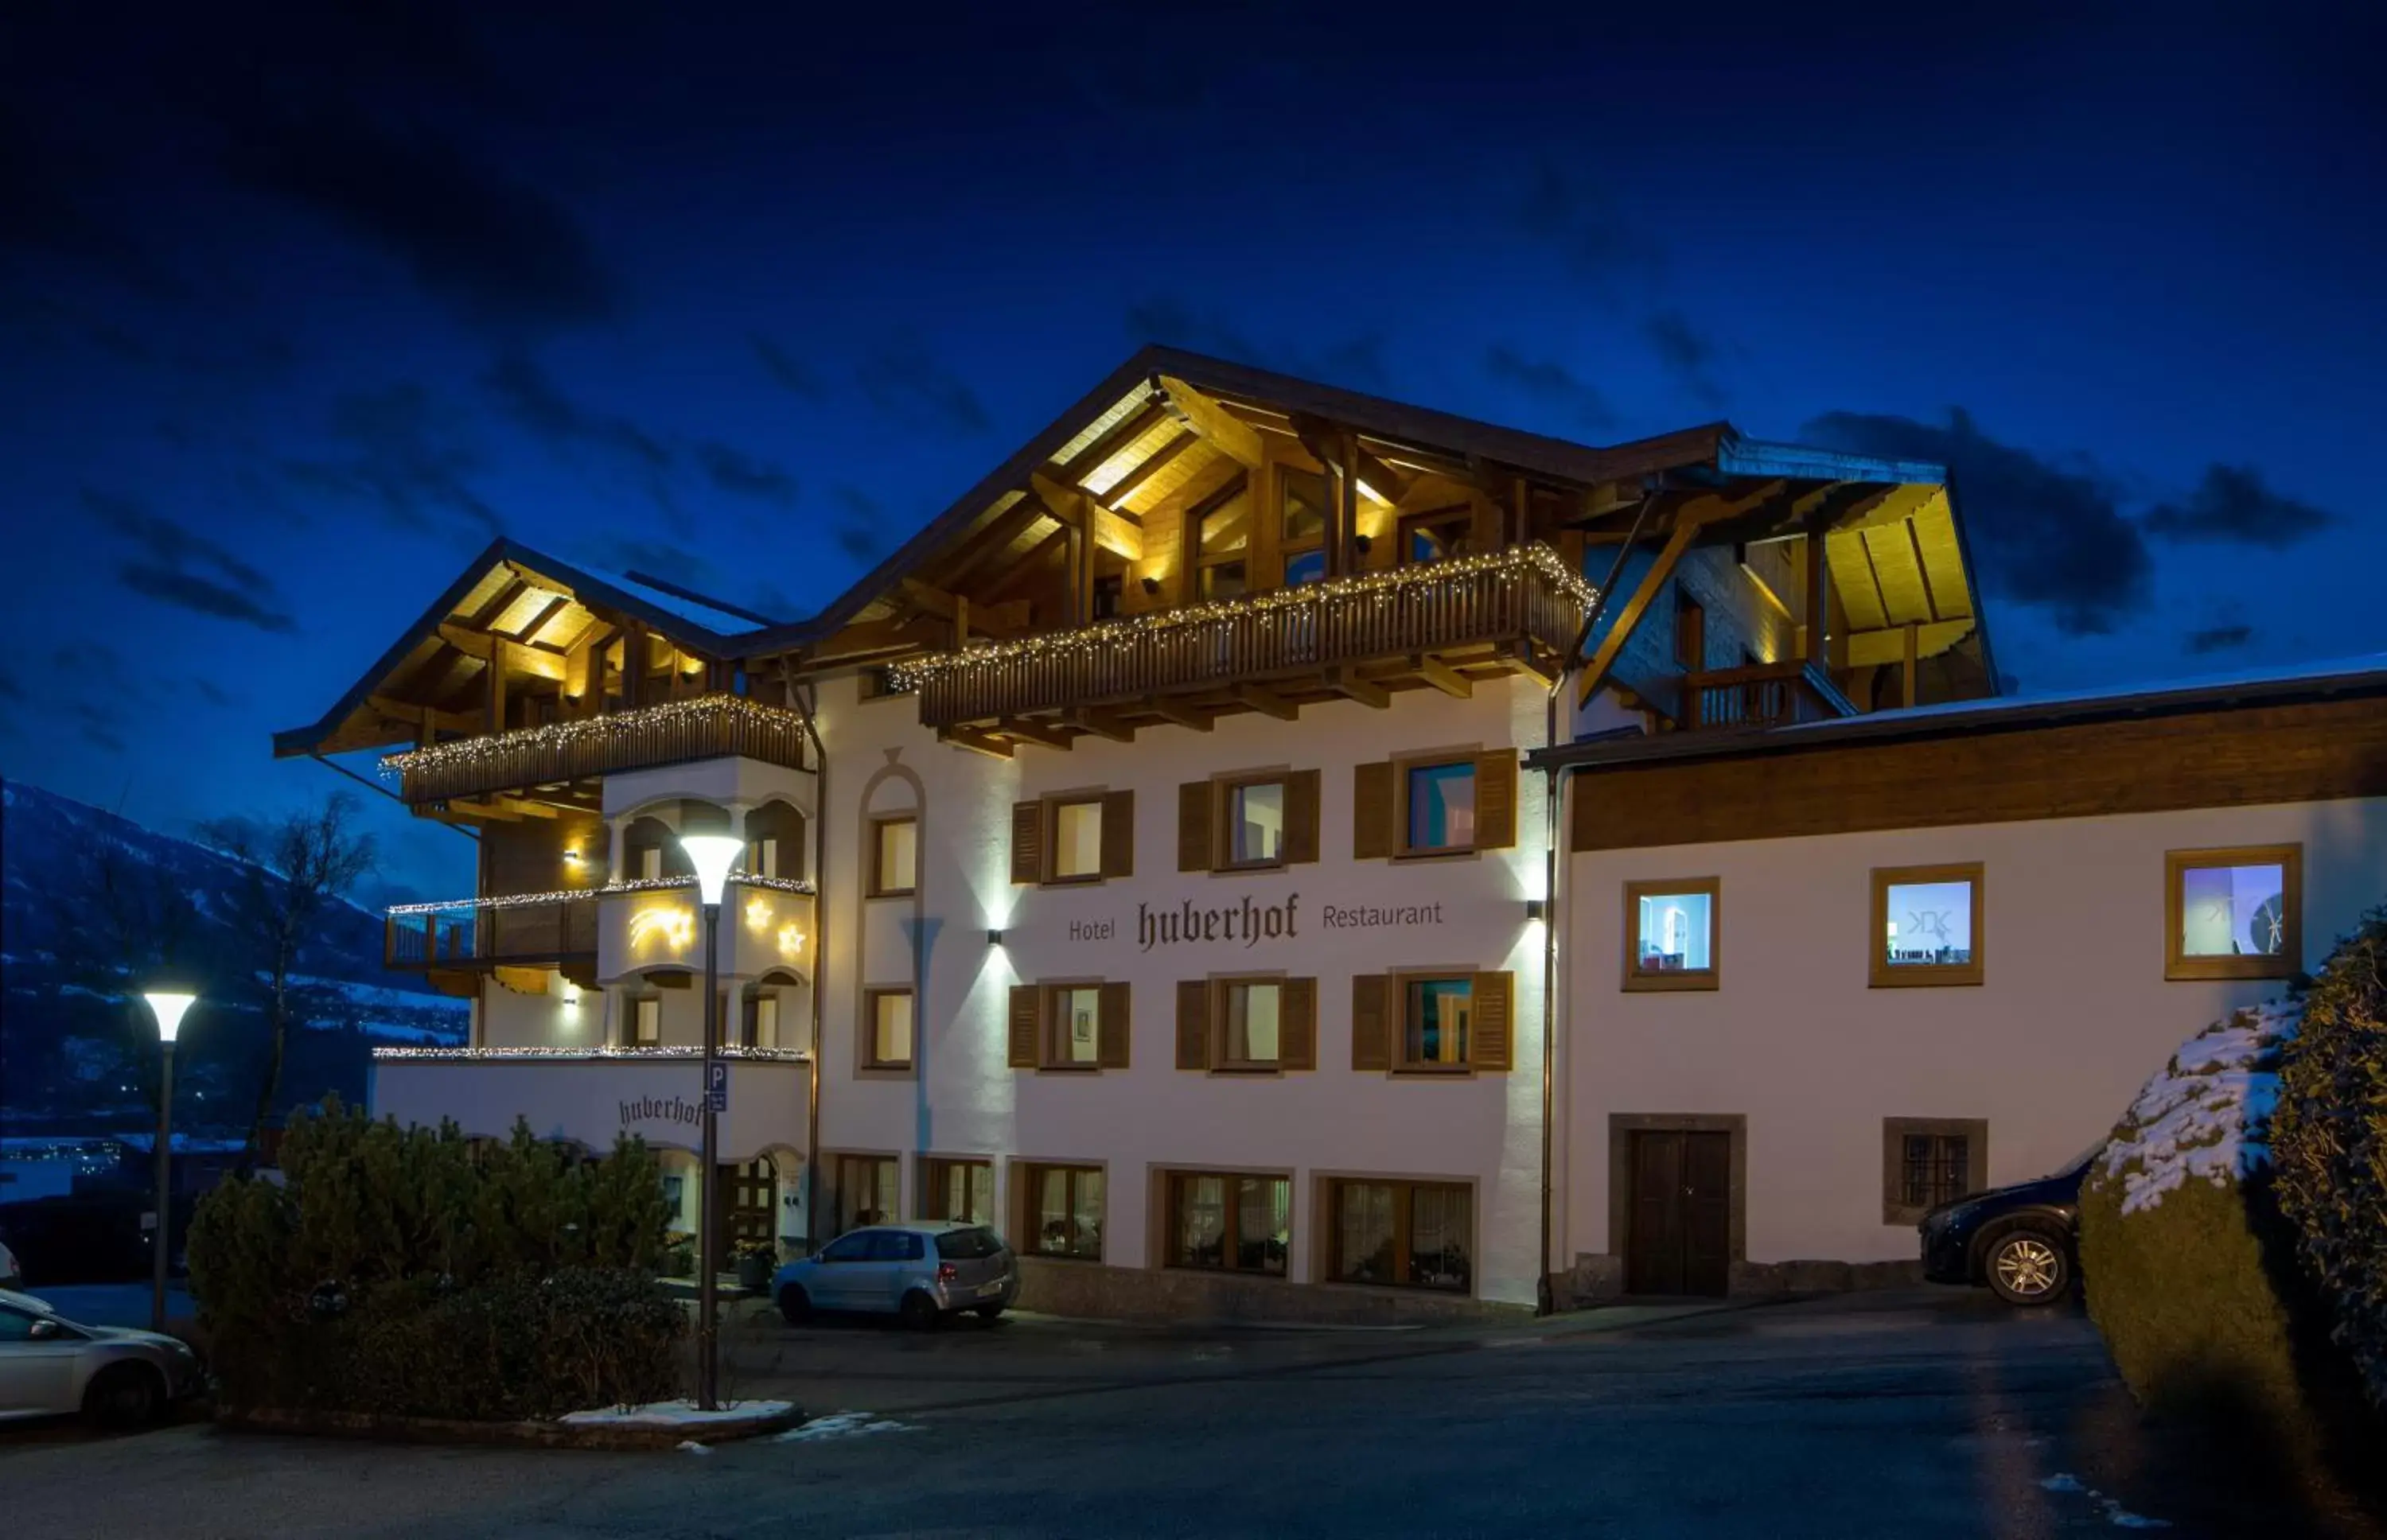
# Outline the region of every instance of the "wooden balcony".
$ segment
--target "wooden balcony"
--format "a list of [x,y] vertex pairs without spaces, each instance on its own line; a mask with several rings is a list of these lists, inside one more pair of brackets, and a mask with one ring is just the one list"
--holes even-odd
[[456,739],[386,757],[380,763],[384,775],[397,776],[404,802],[420,804],[549,789],[563,789],[613,774],[737,755],[799,770],[806,765],[802,720],[796,713],[734,695],[714,694],[495,735]]
[[1385,687],[1424,683],[1463,693],[1467,669],[1551,670],[1575,641],[1594,591],[1547,548],[1534,544],[1483,557],[1407,567],[1169,611],[916,660],[891,671],[896,685],[918,690],[922,724],[942,730],[985,726],[1049,743],[1051,729],[1032,723],[1039,713],[1063,713],[1065,726],[1129,717],[1140,709],[1164,720],[1184,721],[1188,706],[1164,698],[1214,697],[1208,708],[1276,710],[1303,691],[1348,694],[1381,704]]
[[394,970],[442,973],[483,971],[503,966],[593,966],[598,957],[600,894],[594,891],[521,903],[481,903],[470,900],[436,906],[410,906],[385,915],[385,966]]
[[1686,730],[1744,727],[1773,727],[1853,715],[1856,709],[1822,671],[1800,660],[1683,675],[1681,725]]

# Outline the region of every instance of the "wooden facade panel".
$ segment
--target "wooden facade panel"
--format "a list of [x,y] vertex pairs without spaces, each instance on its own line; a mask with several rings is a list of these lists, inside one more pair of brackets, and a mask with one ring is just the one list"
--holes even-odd
[[[1680,558],[1673,578],[1656,598],[1622,650],[1610,675],[1647,702],[1670,715],[1679,709],[1679,679],[1683,671],[1675,657],[1678,604],[1686,598],[1701,607],[1704,654],[1710,667],[1737,666],[1747,658],[1762,661],[1790,657],[1795,650],[1795,630],[1789,617],[1769,599],[1740,563],[1730,547],[1716,546],[1692,549]],[[1650,557],[1643,553],[1628,563],[1610,612],[1612,615],[1649,567]],[[1594,581],[1605,575],[1604,568],[1592,574]]]
[[1969,733],[1941,738],[1840,746],[1699,762],[1665,762],[1588,770],[1598,790],[1574,799],[1572,848],[1591,851],[2387,795],[2387,699],[2376,698]]

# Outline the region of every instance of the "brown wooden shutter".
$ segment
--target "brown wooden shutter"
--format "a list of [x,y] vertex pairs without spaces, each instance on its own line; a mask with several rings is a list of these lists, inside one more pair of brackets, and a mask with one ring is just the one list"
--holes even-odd
[[1469,1062],[1477,1069],[1506,1071],[1513,1067],[1513,974],[1505,971],[1479,973],[1472,978],[1471,1025]]
[[1287,864],[1317,863],[1320,859],[1320,771],[1312,769],[1294,772],[1286,778],[1284,854]]
[[1210,1003],[1210,984],[1206,980],[1181,980],[1177,986],[1176,1026],[1176,1067],[1180,1070],[1203,1072],[1210,1067],[1209,1054]]
[[1042,990],[1035,984],[1014,985],[1010,991],[1008,1067],[1036,1069],[1041,1064],[1040,1041],[1042,1019]]
[[1130,985],[1123,981],[1101,984],[1097,1030],[1097,1064],[1106,1069],[1124,1069],[1130,1067]]
[[1512,848],[1517,842],[1517,759],[1512,750],[1478,754],[1475,763],[1474,814],[1474,847],[1483,850]]
[[1359,860],[1389,858],[1396,852],[1396,806],[1394,767],[1390,761],[1361,764],[1355,767],[1354,790],[1353,859]]
[[1102,800],[1101,832],[1101,871],[1105,877],[1123,877],[1132,875],[1134,841],[1133,790],[1119,790],[1106,793]]
[[1280,986],[1280,1065],[1284,1070],[1314,1070],[1317,1065],[1316,1034],[1317,979],[1308,978],[1283,979]]
[[1032,801],[1015,803],[1012,817],[1012,843],[1011,881],[1015,884],[1037,884],[1044,879],[1043,841],[1044,810],[1042,802]]
[[1214,797],[1213,783],[1206,780],[1180,785],[1178,868],[1180,872],[1199,872],[1212,869],[1214,846],[1212,826]]
[[1388,1004],[1392,981],[1384,975],[1354,975],[1352,981],[1352,1068],[1357,1072],[1386,1072],[1392,1067]]

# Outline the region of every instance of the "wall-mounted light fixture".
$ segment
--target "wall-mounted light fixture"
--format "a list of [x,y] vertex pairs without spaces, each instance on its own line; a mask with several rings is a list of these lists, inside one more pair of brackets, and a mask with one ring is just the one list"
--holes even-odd
[[1141,579],[1141,586],[1143,590],[1147,596],[1156,595],[1160,591],[1160,582],[1156,576],[1146,575]]
[[1004,933],[1003,929],[997,928],[990,928],[986,933],[987,942],[990,947],[1000,948],[1004,945]]
[[1371,537],[1364,534],[1360,534],[1355,537],[1354,544],[1358,552],[1363,555],[1368,553],[1371,549]]
[[1547,900],[1535,898],[1524,900],[1525,915],[1528,921],[1541,921],[1547,918]]

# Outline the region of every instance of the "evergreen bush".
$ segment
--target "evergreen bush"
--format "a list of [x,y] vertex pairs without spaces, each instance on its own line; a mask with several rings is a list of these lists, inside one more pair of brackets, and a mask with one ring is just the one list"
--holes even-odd
[[520,1122],[508,1142],[467,1140],[451,1121],[434,1130],[379,1122],[330,1100],[317,1116],[293,1119],[282,1146],[282,1182],[235,1178],[206,1195],[193,1220],[188,1250],[192,1287],[228,1405],[477,1419],[545,1417],[610,1404],[666,1399],[677,1393],[684,1313],[655,1281],[668,1215],[654,1155],[635,1139],[591,1162],[539,1142]]
[[2387,1409],[2387,910],[2375,910],[2336,949],[2306,993],[2305,1026],[2282,1064],[2280,1105],[2273,1123],[2279,1205],[2294,1229],[2297,1251],[2327,1306],[2333,1340],[2346,1352],[2371,1404]]

